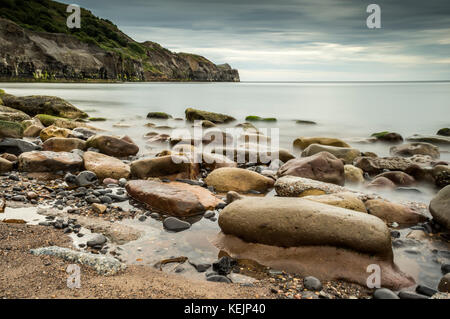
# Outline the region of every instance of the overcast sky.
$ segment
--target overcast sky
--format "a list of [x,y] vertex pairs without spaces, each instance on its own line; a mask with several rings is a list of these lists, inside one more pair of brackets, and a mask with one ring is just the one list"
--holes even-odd
[[[189,52],[203,55],[216,63],[228,63],[239,70],[242,81],[308,81],[450,80],[450,0],[270,0],[228,0],[224,1],[206,0],[75,0],[62,2],[77,4],[92,11],[95,15],[112,20],[120,29],[139,42],[149,40],[154,41],[175,52]],[[367,14],[366,9],[371,2],[381,6],[381,29],[368,29],[366,25]]]

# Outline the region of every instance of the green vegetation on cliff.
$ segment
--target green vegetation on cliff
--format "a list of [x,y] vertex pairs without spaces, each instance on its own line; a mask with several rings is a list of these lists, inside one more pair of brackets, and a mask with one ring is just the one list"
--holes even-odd
[[146,47],[134,41],[124,34],[109,20],[96,17],[88,10],[81,8],[81,29],[75,28],[69,29],[66,24],[66,20],[69,13],[66,12],[67,4],[57,2],[48,0],[2,0],[0,3],[0,17],[8,19],[27,29],[40,32],[61,33],[70,34],[75,36],[83,42],[87,43],[94,44],[108,51],[114,51],[124,56],[122,57],[139,58],[145,57],[146,51]]

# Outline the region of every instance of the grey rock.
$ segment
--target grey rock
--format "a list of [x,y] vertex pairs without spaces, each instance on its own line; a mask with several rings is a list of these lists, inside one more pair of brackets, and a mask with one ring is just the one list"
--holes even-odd
[[191,224],[174,217],[168,217],[164,219],[163,224],[164,228],[168,229],[166,230],[174,231],[176,232],[185,230],[190,228],[191,226]]
[[373,294],[373,298],[376,299],[400,299],[394,292],[389,289],[385,288],[379,288],[378,290],[377,288]]

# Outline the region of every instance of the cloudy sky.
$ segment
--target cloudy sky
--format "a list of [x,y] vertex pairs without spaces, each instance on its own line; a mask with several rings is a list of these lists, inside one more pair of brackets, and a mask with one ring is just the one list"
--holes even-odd
[[[152,40],[175,52],[189,52],[203,55],[216,63],[228,63],[238,69],[243,81],[345,81],[450,80],[450,0],[444,0],[264,0],[97,0],[71,0],[64,3],[75,3],[92,11],[95,15],[110,19],[123,31],[138,41]],[[370,3],[377,3],[381,9],[381,29],[368,29],[366,25],[367,14],[366,9]]]

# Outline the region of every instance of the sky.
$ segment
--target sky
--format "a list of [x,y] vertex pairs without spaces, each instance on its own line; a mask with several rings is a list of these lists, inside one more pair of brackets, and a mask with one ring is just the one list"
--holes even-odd
[[[228,63],[239,70],[241,81],[395,81],[450,80],[450,0],[264,0],[228,0],[224,1],[208,0],[63,0],[64,3],[73,3],[90,10],[97,16],[111,20],[124,32],[140,43],[147,40],[157,42],[174,52],[188,52],[202,55],[215,63]],[[373,3],[379,5],[381,12],[381,28],[369,29],[365,23],[370,14],[366,12],[367,6]]]

